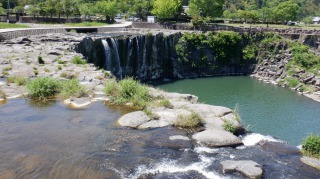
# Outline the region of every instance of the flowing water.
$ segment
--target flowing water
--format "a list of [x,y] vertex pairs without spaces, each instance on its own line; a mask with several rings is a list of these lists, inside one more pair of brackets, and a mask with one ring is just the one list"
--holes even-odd
[[[237,149],[231,148],[210,148],[202,146],[191,140],[191,131],[169,127],[146,130],[137,130],[118,126],[116,121],[121,115],[130,111],[119,107],[106,106],[101,102],[94,103],[83,109],[76,109],[68,108],[59,101],[42,104],[24,99],[14,99],[0,105],[0,178],[28,178],[55,178],[72,179],[77,178],[81,179],[118,178],[207,178],[211,179],[218,178],[244,178],[239,174],[224,174],[221,170],[220,162],[224,160],[254,160],[264,166],[264,178],[306,178],[320,178],[320,172],[301,163],[298,155],[294,152],[290,155],[280,152],[273,154],[274,149],[273,145],[267,149],[256,146],[241,147]],[[176,140],[180,136],[186,137],[190,140]],[[252,139],[246,139],[249,143]]]
[[239,107],[239,112],[243,123],[252,131],[266,135],[270,135],[295,145],[300,145],[303,139],[310,133],[320,134],[320,104],[293,91],[274,85],[265,83],[249,77],[240,76],[242,77],[225,77],[205,78],[189,79],[159,84],[156,84],[157,87],[171,92],[188,93],[196,95],[199,97],[199,101],[209,104],[225,106],[233,109],[237,104]]

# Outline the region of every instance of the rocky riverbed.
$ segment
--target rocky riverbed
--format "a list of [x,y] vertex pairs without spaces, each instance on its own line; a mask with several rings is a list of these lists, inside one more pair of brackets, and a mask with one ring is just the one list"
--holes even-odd
[[[118,122],[120,126],[143,130],[150,130],[154,128],[173,126],[181,116],[186,116],[193,112],[199,114],[202,119],[202,126],[194,129],[187,129],[185,135],[178,135],[170,136],[166,142],[159,142],[163,145],[172,145],[177,149],[181,149],[178,144],[184,149],[196,146],[204,146],[213,148],[219,147],[218,153],[214,152],[218,159],[207,166],[213,170],[217,170],[227,174],[232,173],[235,177],[262,178],[278,178],[290,176],[290,178],[309,178],[320,177],[320,171],[305,164],[300,161],[301,155],[298,149],[280,142],[275,142],[261,141],[255,145],[251,146],[244,146],[243,143],[244,138],[238,134],[245,134],[245,130],[236,117],[232,110],[224,107],[201,104],[197,102],[197,97],[189,94],[185,94],[169,93],[150,88],[150,92],[155,98],[160,97],[168,99],[172,105],[171,107],[158,107],[154,106],[151,110],[155,115],[160,116],[156,119],[152,119],[142,111],[136,111],[125,115],[120,118]],[[7,99],[18,97],[26,95],[26,88],[13,83],[7,83],[6,80],[9,76],[22,76],[30,79],[39,76],[48,76],[61,79],[76,78],[91,91],[90,95],[85,98],[65,100],[65,104],[77,107],[82,107],[96,100],[108,100],[102,91],[105,84],[112,75],[96,68],[93,64],[85,64],[79,65],[71,63],[71,59],[76,56],[82,57],[82,55],[74,52],[74,46],[87,36],[84,34],[66,33],[68,34],[52,34],[24,37],[14,39],[6,41],[0,44],[0,64],[1,74],[0,89],[5,95]],[[225,130],[223,126],[227,121],[234,126],[236,135]],[[154,178],[168,177],[172,174],[161,173],[159,174],[152,173]],[[228,151],[233,154],[229,156],[224,156],[224,151]],[[39,57],[45,62],[39,64]],[[203,152],[207,155],[212,155],[212,152]],[[151,177],[148,173],[145,177]],[[197,174],[198,177],[202,175]]]

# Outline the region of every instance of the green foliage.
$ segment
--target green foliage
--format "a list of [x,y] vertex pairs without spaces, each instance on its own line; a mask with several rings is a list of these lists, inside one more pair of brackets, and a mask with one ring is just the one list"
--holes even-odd
[[164,107],[172,109],[174,107],[171,102],[167,99],[163,99],[165,100],[161,100],[159,103],[159,105]]
[[8,71],[2,71],[2,74],[5,75],[9,75]]
[[85,60],[78,56],[74,56],[71,61],[73,64],[86,64],[87,62]]
[[183,11],[182,2],[181,0],[155,0],[153,6],[153,8],[152,13],[157,16],[158,19],[161,20],[167,19],[174,18],[178,17]]
[[320,158],[320,137],[319,135],[311,134],[310,135],[309,134],[305,140],[304,140],[302,144],[302,148],[304,152],[303,153],[310,156]]
[[51,97],[52,97],[58,93],[60,89],[61,86],[58,80],[53,78],[47,77],[39,77],[35,79],[28,82],[26,86],[28,91],[29,96],[33,99],[40,100],[46,100]]
[[51,71],[47,68],[45,68],[44,71],[48,73]]
[[24,7],[20,6],[15,6],[13,10],[13,12],[18,13],[24,13]]
[[233,123],[234,122],[232,122],[228,120],[224,121],[224,123],[222,125],[223,128],[227,131],[232,132],[230,133],[235,133],[236,131],[236,129]]
[[110,98],[111,102],[116,104],[121,105],[128,103],[131,103],[138,108],[143,109],[152,99],[146,86],[144,85],[139,84],[138,81],[135,80],[131,78],[126,78],[128,79],[124,79],[119,82],[117,82],[114,80],[109,81],[106,85],[104,91]]
[[251,60],[256,58],[256,53],[257,49],[255,45],[247,45],[243,50],[243,59],[246,61]]
[[62,70],[62,66],[60,65],[58,65],[57,69],[60,70]]
[[66,80],[61,82],[61,89],[60,96],[62,96],[64,98],[73,97],[77,97],[77,98],[86,96],[88,93],[88,92],[83,85],[80,84],[78,80],[74,78],[75,79]]
[[190,112],[192,113],[188,115],[183,115],[181,114],[177,116],[177,118],[174,123],[174,126],[185,128],[192,128],[200,126],[202,122],[202,119],[200,115],[194,112]]
[[297,19],[297,16],[299,11],[299,7],[296,3],[291,0],[287,1],[285,1],[279,4],[276,9],[275,9],[273,13],[274,13],[274,17],[276,21],[288,21],[292,20],[293,21]]
[[218,32],[215,34],[212,33],[208,35],[209,39],[209,44],[211,48],[216,54],[216,60],[219,66],[220,65],[225,65],[230,63],[231,62],[232,64],[232,59],[235,59],[237,56],[237,52],[236,54],[234,50],[239,48],[242,37],[239,33],[230,31],[220,31],[222,32]]
[[6,82],[9,83],[14,83],[20,86],[22,86],[26,85],[26,84],[28,81],[28,79],[24,77],[20,76],[9,76],[6,78]]
[[3,8],[1,2],[0,5],[0,15],[2,15],[6,14],[6,10]]
[[118,12],[117,8],[116,7],[116,0],[110,0],[108,1],[98,1],[96,4],[96,12],[105,16],[107,22],[112,22],[115,20],[113,19]]
[[194,17],[200,15],[204,17],[211,17],[211,18],[215,17],[219,17],[222,15],[223,9],[224,0],[200,0],[202,1],[196,0],[190,0],[189,3],[189,9],[188,14],[192,17]]
[[45,62],[41,56],[38,56],[38,63],[41,64],[45,64]]
[[292,88],[296,87],[300,82],[299,81],[297,78],[288,78],[284,79],[287,81],[289,87]]
[[60,59],[58,60],[58,64],[65,64],[65,61],[64,61]]

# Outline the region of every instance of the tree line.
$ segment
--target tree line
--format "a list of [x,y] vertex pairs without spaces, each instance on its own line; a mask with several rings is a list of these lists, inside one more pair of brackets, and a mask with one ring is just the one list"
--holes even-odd
[[[134,16],[142,19],[146,19],[147,15],[156,15],[160,21],[179,19],[184,12],[183,5],[188,5],[187,15],[191,17],[193,22],[204,22],[209,21],[218,17],[226,19],[235,20],[245,22],[285,22],[291,20],[303,20],[308,22],[312,22],[312,16],[316,16],[320,15],[320,0],[233,0],[10,0],[10,7],[15,12],[25,12],[30,15],[37,16],[58,17],[63,16],[68,17],[72,15],[81,15],[84,17],[91,15],[99,15],[104,17],[108,21],[112,21],[116,14],[121,13],[126,14],[126,16]],[[0,13],[5,13],[4,9],[8,7],[8,0],[0,0]]]

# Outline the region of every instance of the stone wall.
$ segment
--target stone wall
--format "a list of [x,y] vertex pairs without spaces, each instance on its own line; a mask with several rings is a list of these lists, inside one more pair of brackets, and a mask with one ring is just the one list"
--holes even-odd
[[74,30],[75,31],[79,33],[96,33],[115,32],[124,31],[128,30],[125,28],[105,27],[93,28],[87,27],[89,28],[83,27],[85,28],[75,28],[71,27],[69,28],[65,28],[45,29],[29,29],[17,30],[5,32],[0,32],[0,42],[6,40],[8,40],[16,38],[25,36],[38,35],[52,33],[66,33]]

